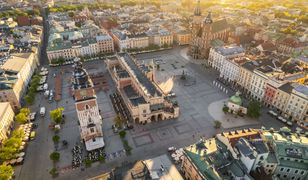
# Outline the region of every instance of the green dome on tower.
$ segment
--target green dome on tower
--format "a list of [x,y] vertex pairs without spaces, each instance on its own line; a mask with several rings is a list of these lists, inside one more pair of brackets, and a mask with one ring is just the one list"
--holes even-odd
[[242,104],[242,100],[240,96],[239,97],[240,93],[238,92],[236,92],[236,94],[230,97],[229,102],[231,102],[235,104],[240,105]]

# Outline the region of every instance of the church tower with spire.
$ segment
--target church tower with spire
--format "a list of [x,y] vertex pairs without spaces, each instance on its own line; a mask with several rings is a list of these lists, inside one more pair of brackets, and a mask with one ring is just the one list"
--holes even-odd
[[198,1],[195,8],[194,13],[192,24],[192,32],[191,30],[192,36],[189,51],[190,56],[195,59],[201,59],[206,60],[208,57],[210,48],[213,41],[218,40],[226,42],[228,38],[230,29],[230,27],[227,22],[226,19],[222,19],[217,21],[213,21],[211,12],[210,11],[204,19],[202,16],[200,4],[200,0],[198,0]]
[[198,0],[196,6],[194,10],[194,14],[192,24],[192,38],[190,48],[190,54],[194,57],[192,58],[198,59],[199,50],[198,45],[199,47],[200,36],[202,32],[202,16],[200,4],[200,0]]

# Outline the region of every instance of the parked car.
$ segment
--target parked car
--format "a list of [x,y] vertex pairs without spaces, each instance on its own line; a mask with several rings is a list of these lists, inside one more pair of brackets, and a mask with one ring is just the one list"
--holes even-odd
[[53,94],[53,90],[50,90],[50,92],[49,96],[51,97],[55,96]]
[[277,119],[285,123],[287,122],[287,120],[280,116],[278,116]]
[[269,113],[267,114],[269,114],[274,117],[277,117],[278,115],[278,114],[271,110],[267,112]]
[[51,91],[47,90],[44,92],[44,95],[46,98],[49,97],[50,92]]
[[30,140],[36,139],[35,138],[36,135],[35,131],[31,131],[30,136]]
[[48,88],[48,84],[46,82],[43,86],[43,90],[47,90]]
[[52,103],[53,101],[53,96],[49,96],[49,100],[48,98],[49,103]]
[[45,107],[41,107],[40,110],[40,114],[43,118],[44,117],[46,112],[46,108]]

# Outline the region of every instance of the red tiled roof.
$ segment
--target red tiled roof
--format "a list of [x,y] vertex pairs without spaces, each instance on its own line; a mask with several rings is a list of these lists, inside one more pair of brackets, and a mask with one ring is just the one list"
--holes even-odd
[[295,48],[303,46],[304,45],[297,40],[298,39],[292,38],[288,37],[290,38],[286,38],[281,41],[281,44],[291,47]]
[[263,49],[263,50],[272,51],[276,50],[276,46],[271,42],[269,41],[265,41],[267,42],[263,42],[261,45]]

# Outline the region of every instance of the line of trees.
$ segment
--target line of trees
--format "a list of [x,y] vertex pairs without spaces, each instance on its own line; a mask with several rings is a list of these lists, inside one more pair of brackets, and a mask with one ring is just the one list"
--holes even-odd
[[100,4],[98,3],[89,4],[85,3],[86,4],[70,5],[64,5],[51,7],[49,8],[49,12],[59,12],[76,11],[80,11],[84,9],[86,6],[89,10],[102,9],[113,9],[113,6],[105,3]]
[[275,14],[275,18],[280,18],[289,19],[293,19],[291,20],[297,19],[297,21],[301,21],[305,23],[308,23],[308,16],[304,15],[289,14],[291,13],[284,11],[286,12],[276,12]]
[[20,124],[24,124],[28,122],[28,117],[30,113],[30,109],[28,108],[24,108],[20,109],[20,112],[15,116],[15,120]]
[[34,103],[35,98],[35,94],[39,85],[40,85],[39,82],[40,84],[41,76],[39,75],[34,75],[31,80],[29,90],[28,88],[28,92],[27,94],[24,98],[24,99],[28,105],[30,105]]
[[36,16],[40,15],[40,11],[38,9],[28,10],[24,11],[26,10],[17,9],[12,10],[4,11],[0,12],[0,18],[5,18],[3,17],[11,18],[9,17],[14,18],[15,18],[19,16],[27,16],[29,17]]
[[0,159],[2,162],[8,160],[15,158],[17,153],[19,152],[19,149],[22,144],[22,140],[24,136],[24,131],[21,129],[17,129],[19,130],[14,130],[12,134],[11,138],[8,139],[4,141],[0,149]]
[[0,164],[0,179],[3,180],[8,180],[12,178],[13,174],[14,171],[12,166],[8,165],[6,165],[2,164],[1,166]]

